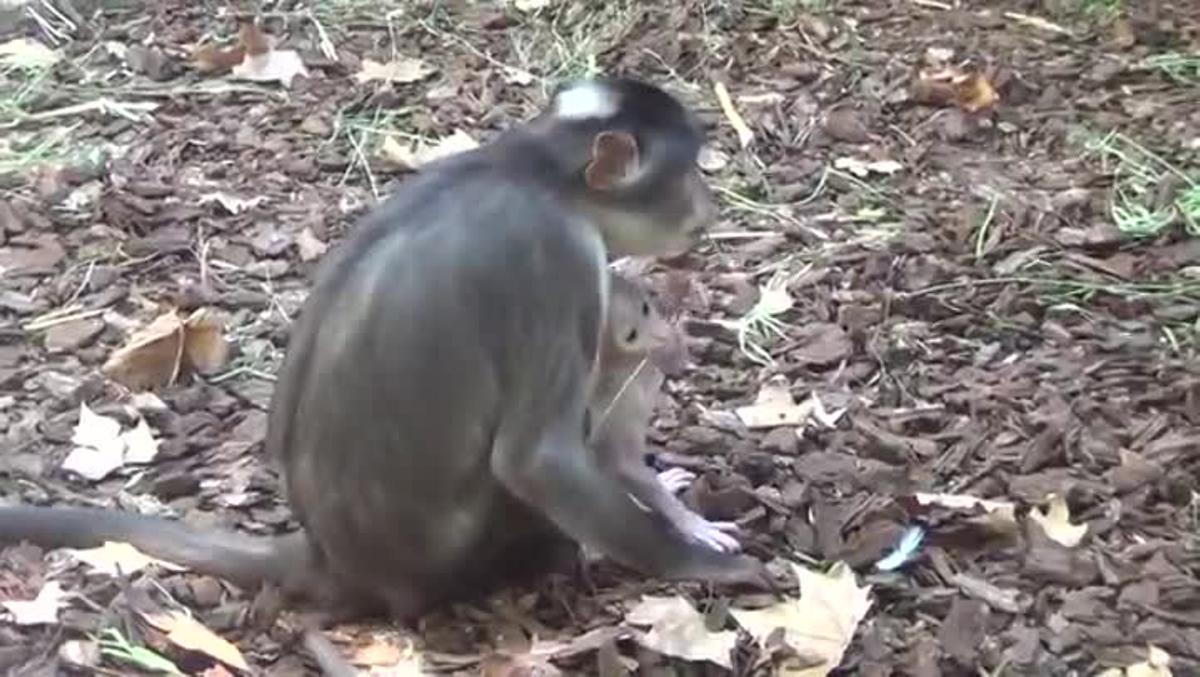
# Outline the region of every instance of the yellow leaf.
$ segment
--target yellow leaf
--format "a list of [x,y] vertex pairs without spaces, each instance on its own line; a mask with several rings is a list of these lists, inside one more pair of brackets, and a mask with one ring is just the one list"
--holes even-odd
[[814,405],[811,399],[798,405],[791,395],[786,379],[773,377],[762,387],[753,404],[736,408],[734,412],[745,425],[751,429],[803,424],[812,411]]
[[765,648],[769,636],[778,629],[783,629],[783,639],[801,658],[820,658],[820,665],[781,666],[780,674],[798,677],[822,677],[839,665],[858,625],[865,616],[871,604],[869,596],[871,586],[859,587],[852,569],[842,562],[837,562],[826,575],[796,564],[791,565],[800,581],[801,597],[784,601],[767,608],[755,610],[731,610],[734,619]]
[[166,611],[161,613],[146,613],[142,616],[147,622],[166,634],[168,640],[178,646],[187,650],[200,652],[245,672],[250,672],[249,666],[236,646],[212,632],[189,615],[179,612]]
[[649,631],[637,637],[638,643],[661,654],[696,661],[705,660],[729,669],[732,667],[730,655],[737,642],[737,633],[733,631],[711,631],[706,627],[704,617],[687,600],[680,597],[665,597],[643,596],[641,602],[626,614],[626,622],[635,625],[650,625]]

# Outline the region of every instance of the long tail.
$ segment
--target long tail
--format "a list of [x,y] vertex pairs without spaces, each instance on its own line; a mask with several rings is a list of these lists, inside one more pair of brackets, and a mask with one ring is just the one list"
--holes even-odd
[[105,540],[127,542],[148,555],[247,587],[267,581],[283,584],[289,575],[305,567],[308,559],[302,532],[280,537],[255,537],[228,531],[201,531],[175,520],[112,510],[65,507],[0,506],[0,543],[15,543],[25,541],[47,548],[61,547],[84,548],[101,546]]

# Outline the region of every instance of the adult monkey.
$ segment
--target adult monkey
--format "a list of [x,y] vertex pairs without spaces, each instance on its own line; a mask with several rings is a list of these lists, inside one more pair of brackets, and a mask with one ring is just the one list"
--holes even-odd
[[724,553],[687,539],[661,516],[636,507],[626,486],[583,447],[584,415],[591,395],[599,333],[607,302],[606,255],[681,253],[712,218],[715,205],[695,166],[702,135],[683,106],[659,88],[626,79],[600,79],[558,91],[547,111],[480,148],[430,165],[373,212],[325,262],[293,332],[270,409],[266,449],[281,460],[291,506],[305,532],[275,539],[196,531],[165,520],[108,511],[0,506],[0,541],[26,539],[40,544],[82,546],[102,537],[126,539],[150,553],[243,584],[274,580],[293,592],[314,593],[349,614],[381,606],[400,620],[410,620],[434,604],[482,591],[565,535],[653,576],[733,582],[768,582],[762,563],[748,556]]
[[683,252],[714,217],[716,205],[695,164],[703,136],[685,107],[658,87],[627,79],[598,79],[559,90],[547,111],[474,152],[455,156],[408,182],[361,226],[319,278],[293,333],[271,408],[267,447],[282,458],[290,501],[322,564],[348,590],[382,596],[393,616],[406,619],[519,561],[560,532],[650,576],[730,581],[760,580],[764,567],[752,557],[723,553],[688,540],[659,516],[643,510],[584,447],[583,430],[608,292],[606,256],[672,254]]

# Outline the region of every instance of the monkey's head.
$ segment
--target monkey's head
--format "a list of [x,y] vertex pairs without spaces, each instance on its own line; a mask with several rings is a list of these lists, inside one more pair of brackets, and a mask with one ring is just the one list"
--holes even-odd
[[574,83],[556,92],[549,108],[534,121],[534,128],[543,130],[557,147],[551,149],[567,182],[566,191],[576,205],[597,224],[612,256],[641,255],[675,255],[688,250],[716,218],[716,202],[696,163],[704,138],[698,122],[676,98],[655,86],[629,79],[603,78]]
[[628,357],[638,357],[670,355],[677,349],[678,337],[674,326],[664,317],[646,289],[635,281],[610,271],[610,290],[604,349],[607,353]]

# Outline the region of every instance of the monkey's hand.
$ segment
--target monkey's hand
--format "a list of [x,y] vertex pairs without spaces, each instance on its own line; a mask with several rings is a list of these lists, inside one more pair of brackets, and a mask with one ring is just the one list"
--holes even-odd
[[657,474],[657,478],[660,484],[671,494],[675,494],[686,489],[695,478],[695,474],[683,468],[674,467]]

